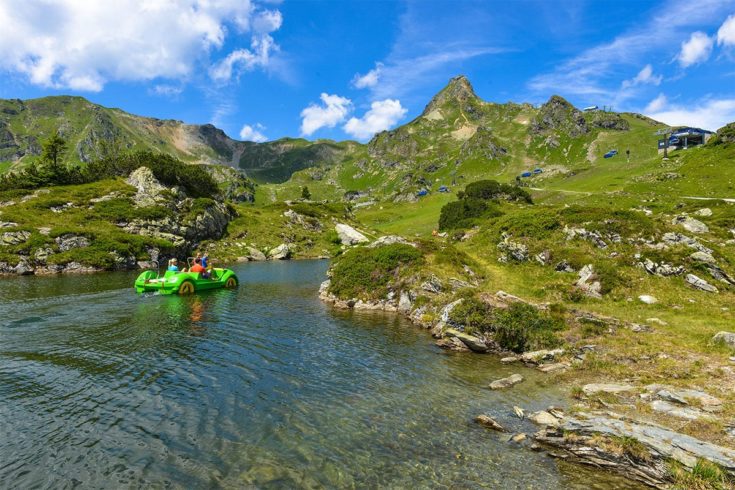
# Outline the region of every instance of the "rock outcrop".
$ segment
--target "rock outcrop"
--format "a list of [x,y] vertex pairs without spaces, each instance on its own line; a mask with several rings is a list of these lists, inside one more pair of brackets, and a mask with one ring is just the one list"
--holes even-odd
[[570,461],[618,472],[632,479],[657,488],[667,487],[672,482],[669,462],[674,461],[691,471],[700,459],[717,464],[729,477],[735,476],[735,450],[715,445],[655,424],[629,419],[615,414],[583,413],[574,418],[566,418],[557,427],[549,426],[534,435],[535,440],[555,449],[550,454]]
[[349,225],[340,223],[335,226],[335,230],[339,237],[342,244],[350,246],[362,243],[366,243],[370,240],[361,233]]

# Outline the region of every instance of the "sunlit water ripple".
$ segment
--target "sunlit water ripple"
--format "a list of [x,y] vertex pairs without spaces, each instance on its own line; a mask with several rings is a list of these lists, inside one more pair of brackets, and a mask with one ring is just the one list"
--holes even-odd
[[237,266],[241,288],[187,297],[136,296],[130,288],[134,275],[124,273],[70,277],[6,279],[0,289],[0,488],[110,488],[129,487],[226,488],[251,486],[269,488],[631,488],[619,480],[575,468],[559,467],[554,460],[507,441],[507,435],[487,432],[471,422],[475,414],[490,412],[511,429],[528,432],[535,428],[511,415],[513,404],[536,410],[562,399],[537,372],[521,370],[529,380],[509,391],[491,392],[486,383],[520,369],[501,365],[493,356],[448,354],[436,348],[427,334],[393,315],[335,312],[318,301],[316,293],[327,262],[288,262]]

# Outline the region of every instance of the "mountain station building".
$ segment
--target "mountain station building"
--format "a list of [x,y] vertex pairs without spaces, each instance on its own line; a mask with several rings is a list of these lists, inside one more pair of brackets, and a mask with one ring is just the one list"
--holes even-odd
[[[677,150],[686,149],[693,146],[701,145],[707,142],[711,136],[715,134],[714,132],[699,128],[689,127],[683,127],[681,128],[673,129],[668,141],[668,150]],[[665,143],[666,139],[660,139],[658,142],[658,149],[659,153],[664,152]]]

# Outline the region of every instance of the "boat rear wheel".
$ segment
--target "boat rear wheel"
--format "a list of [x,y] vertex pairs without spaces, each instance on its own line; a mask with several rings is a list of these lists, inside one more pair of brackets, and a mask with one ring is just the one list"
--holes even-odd
[[195,288],[193,283],[189,281],[184,281],[180,286],[178,292],[181,295],[193,294],[195,292]]
[[234,277],[230,277],[226,280],[225,284],[225,288],[231,288],[229,289],[237,287],[238,284],[236,279]]

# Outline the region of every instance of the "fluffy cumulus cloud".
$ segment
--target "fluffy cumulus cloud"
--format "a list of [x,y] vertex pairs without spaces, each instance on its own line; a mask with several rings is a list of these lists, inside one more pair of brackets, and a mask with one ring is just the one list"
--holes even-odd
[[359,89],[375,87],[378,82],[384,65],[381,63],[376,63],[376,67],[364,75],[356,74],[352,81],[353,86]]
[[240,131],[239,135],[242,140],[247,141],[251,141],[259,143],[266,141],[269,139],[261,132],[266,129],[262,124],[256,123],[255,125],[251,125],[245,124]]
[[632,79],[623,81],[622,86],[624,88],[628,88],[636,86],[641,85],[649,84],[659,86],[663,78],[662,75],[654,75],[652,66],[648,64]]
[[718,45],[731,46],[735,46],[735,14],[728,17],[718,30],[717,35],[717,41]]
[[211,57],[222,57],[221,50],[228,36],[243,36],[249,47],[223,57],[224,68],[213,71],[220,80],[233,75],[236,69],[262,66],[268,62],[268,53],[277,47],[269,34],[278,29],[282,21],[280,11],[260,9],[249,0],[158,0],[154,1],[122,0],[107,2],[76,0],[58,0],[51,2],[20,0],[5,0],[0,3],[0,25],[4,26],[0,39],[0,70],[23,75],[35,85],[84,91],[100,91],[108,81],[144,81],[156,79],[183,80],[190,76],[201,63],[208,64]]
[[714,43],[713,39],[703,32],[698,31],[691,34],[690,38],[686,41],[682,42],[680,51],[677,58],[681,66],[685,68],[689,66],[703,62],[709,59]]
[[365,113],[362,118],[358,118],[352,117],[344,126],[344,131],[354,137],[361,140],[368,139],[376,133],[388,129],[394,125],[406,115],[407,109],[402,106],[399,100],[391,99],[386,99],[381,101],[376,101],[371,104],[371,109]]
[[323,92],[320,96],[321,104],[315,104],[313,103],[301,111],[302,122],[300,130],[303,136],[309,136],[319,129],[324,127],[331,128],[344,121],[352,109],[352,103],[350,99],[336,95],[330,95]]
[[716,130],[735,119],[735,99],[708,99],[699,104],[686,105],[672,105],[664,104],[656,110],[655,106],[651,112],[646,112],[647,116],[672,126],[677,126],[682,125],[693,126],[711,130]]
[[648,104],[644,110],[645,113],[656,113],[662,110],[669,103],[667,98],[664,94],[660,94]]

